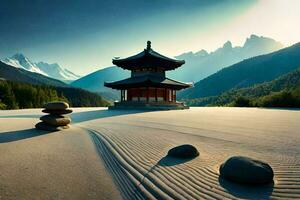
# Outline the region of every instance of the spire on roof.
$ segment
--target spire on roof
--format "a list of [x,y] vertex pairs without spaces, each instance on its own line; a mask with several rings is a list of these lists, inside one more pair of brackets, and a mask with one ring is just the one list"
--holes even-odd
[[147,48],[145,49],[150,50],[151,48],[151,41],[147,41]]
[[114,58],[113,60],[113,64],[124,69],[131,70],[135,69],[136,67],[143,68],[160,68],[166,71],[171,70],[172,70],[179,67],[185,63],[185,61],[183,60],[178,60],[164,56],[154,51],[151,47],[151,41],[147,41],[146,46],[143,51],[135,55],[126,58],[120,59]]

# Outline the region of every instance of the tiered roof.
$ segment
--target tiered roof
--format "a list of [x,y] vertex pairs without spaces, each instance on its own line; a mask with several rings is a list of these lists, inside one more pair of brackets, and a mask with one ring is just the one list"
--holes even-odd
[[122,80],[109,83],[105,82],[104,86],[109,87],[115,89],[126,89],[136,87],[159,87],[164,88],[177,89],[177,90],[186,88],[191,87],[191,84],[184,83],[167,78],[162,76],[158,76],[152,75],[148,75],[132,77]]
[[[151,43],[149,40],[147,43],[147,48],[139,54],[127,58],[121,59],[113,59],[113,64],[124,69],[133,70],[140,69],[146,72],[145,74],[137,74],[133,75],[129,78],[123,80],[112,82],[105,82],[104,85],[111,88],[116,89],[125,89],[139,87],[147,87],[168,88],[178,90],[186,88],[191,87],[191,84],[189,84],[170,79],[165,77],[165,73],[160,73],[163,71],[172,70],[179,67],[186,62],[183,60],[178,60],[167,57],[160,54],[151,49]],[[160,69],[156,71],[152,69]]]
[[147,48],[143,51],[133,56],[122,59],[113,59],[113,64],[124,69],[131,70],[138,67],[139,68],[154,68],[159,67],[167,71],[168,70],[173,70],[179,67],[185,63],[185,61],[183,60],[178,60],[164,56],[158,53],[151,48],[151,43],[149,40],[147,43]]

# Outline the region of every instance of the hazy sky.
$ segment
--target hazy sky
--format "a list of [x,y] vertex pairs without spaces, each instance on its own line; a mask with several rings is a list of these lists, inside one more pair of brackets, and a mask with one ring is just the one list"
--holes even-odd
[[211,51],[221,46],[228,40],[232,41],[234,45],[242,45],[246,38],[253,34],[274,38],[287,46],[300,41],[300,0],[158,0],[74,0],[70,1],[56,0],[0,0],[0,57],[4,58],[18,52],[23,53],[34,61],[56,62],[73,72],[83,75],[107,66],[111,66],[111,59],[115,56],[125,57],[141,51],[145,46],[147,40],[151,40],[153,49],[170,56],[175,56],[184,52],[204,49]]

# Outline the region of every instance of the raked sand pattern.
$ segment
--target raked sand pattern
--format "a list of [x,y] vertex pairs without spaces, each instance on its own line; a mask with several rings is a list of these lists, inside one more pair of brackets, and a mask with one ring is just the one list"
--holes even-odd
[[[75,109],[75,113],[71,115],[73,121],[72,128],[63,134],[74,134],[83,133],[88,135],[94,146],[95,152],[100,158],[99,167],[103,164],[111,176],[117,190],[124,199],[270,199],[300,199],[300,120],[300,111],[268,109],[216,108],[193,108],[189,110],[177,111],[144,112],[132,111],[110,111],[100,108]],[[232,155],[239,155],[252,157],[265,161],[271,165],[274,171],[274,184],[260,187],[249,187],[234,184],[219,178],[219,165]],[[166,157],[167,151],[173,147],[182,144],[192,144],[199,150],[200,156],[190,160],[180,160]]]
[[[300,198],[300,161],[297,155],[299,148],[296,143],[300,138],[296,130],[289,132],[286,128],[292,130],[291,125],[296,125],[295,120],[290,116],[290,121],[284,117],[287,112],[292,114],[295,118],[300,116],[297,111],[286,111],[253,109],[237,109],[229,110],[208,108],[206,109],[196,109],[192,111],[175,111],[140,113],[117,117],[113,119],[108,118],[100,125],[96,120],[89,123],[89,132],[96,146],[122,192],[125,199],[141,199],[145,198],[160,199],[220,199],[227,198],[231,199],[238,198],[264,199],[273,198]],[[275,181],[274,185],[259,187],[245,187],[230,183],[219,178],[218,168],[223,161],[233,155],[245,155],[264,160],[271,164],[275,172]],[[174,146],[185,143],[194,144],[200,152],[200,156],[192,160],[182,161],[165,157],[169,149]],[[207,114],[218,116],[218,111],[221,116],[227,114],[230,119],[223,119],[224,122],[216,121],[215,126],[208,123]],[[275,127],[263,126],[262,123],[271,123],[265,120],[271,117]],[[248,119],[250,124],[257,122],[256,126],[250,127],[245,123]],[[244,119],[240,112],[251,115]],[[256,115],[264,117],[263,121],[257,120]],[[189,112],[197,116],[188,117]],[[124,184],[124,180],[129,180],[129,184]],[[210,113],[210,109],[216,114]],[[277,118],[272,114],[278,114]],[[237,125],[233,124],[237,119]],[[220,124],[224,124],[223,130]],[[291,123],[285,125],[286,121]]]

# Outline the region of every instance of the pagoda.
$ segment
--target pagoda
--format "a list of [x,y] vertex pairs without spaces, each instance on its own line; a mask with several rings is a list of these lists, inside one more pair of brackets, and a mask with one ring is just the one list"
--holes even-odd
[[193,85],[166,78],[166,71],[173,70],[182,66],[186,62],[183,60],[177,60],[162,55],[154,51],[151,47],[151,42],[148,40],[146,49],[135,55],[122,59],[116,58],[112,60],[113,64],[125,70],[131,70],[131,77],[119,81],[111,82],[105,82],[104,86],[121,91],[121,100],[109,108],[112,109],[156,109],[160,110],[179,109],[187,109],[188,107],[182,103],[176,101],[176,92],[179,90],[191,87]]

